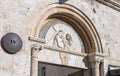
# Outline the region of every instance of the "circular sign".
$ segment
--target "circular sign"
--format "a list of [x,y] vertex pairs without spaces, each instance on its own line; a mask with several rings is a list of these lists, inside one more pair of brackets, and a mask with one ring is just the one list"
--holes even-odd
[[1,45],[3,49],[7,52],[11,54],[15,54],[16,53],[22,48],[22,43],[23,45],[21,38],[15,33],[8,33],[2,37],[1,41]]

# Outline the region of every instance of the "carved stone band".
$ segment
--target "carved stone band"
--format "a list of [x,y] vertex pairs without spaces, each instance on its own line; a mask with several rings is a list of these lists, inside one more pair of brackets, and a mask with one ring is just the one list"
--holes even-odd
[[68,50],[60,48],[49,46],[44,46],[45,49],[49,49],[53,51],[55,51],[67,53],[76,55],[84,57],[88,55],[84,53],[75,52],[75,50]]
[[41,38],[32,37],[28,37],[29,40],[41,43],[46,43],[46,40]]

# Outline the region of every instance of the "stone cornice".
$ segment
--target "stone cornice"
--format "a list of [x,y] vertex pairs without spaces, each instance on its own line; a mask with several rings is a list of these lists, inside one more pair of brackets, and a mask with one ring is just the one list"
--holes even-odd
[[95,0],[102,3],[103,3],[103,4],[108,6],[114,9],[115,9],[120,12],[120,2],[119,2],[116,0]]
[[45,43],[47,41],[45,39],[33,37],[28,37],[29,40],[32,41],[40,43]]
[[97,53],[96,51],[95,53],[91,53],[87,56],[96,56],[103,57],[108,56],[102,53]]
[[92,53],[88,54],[89,60],[89,61],[95,63],[93,62],[98,62],[99,63],[104,61],[104,57],[107,56],[105,54],[94,52],[96,53]]

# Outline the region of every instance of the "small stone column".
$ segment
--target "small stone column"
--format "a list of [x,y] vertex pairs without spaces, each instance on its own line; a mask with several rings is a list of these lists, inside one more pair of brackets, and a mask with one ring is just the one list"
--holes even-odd
[[103,61],[104,57],[102,54],[96,53],[92,53],[94,54],[90,54],[89,57],[89,61],[91,66],[92,72],[92,76],[101,76],[105,74],[100,74],[103,72],[101,71],[105,69],[100,65],[103,65]]
[[31,72],[31,76],[38,76],[38,68],[37,64],[38,66],[38,62],[37,58],[33,58],[32,56],[32,62],[31,60],[32,64],[32,65],[31,69],[32,68]]
[[40,46],[36,45],[33,45],[31,49],[32,52],[31,55],[32,53],[31,58],[31,76],[38,76],[38,55],[40,51],[41,49],[42,51],[42,46],[38,45]]

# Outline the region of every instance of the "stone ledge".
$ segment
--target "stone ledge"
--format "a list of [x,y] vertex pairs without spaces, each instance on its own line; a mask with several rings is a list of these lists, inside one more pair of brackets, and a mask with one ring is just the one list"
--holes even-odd
[[34,37],[29,37],[27,38],[31,41],[42,43],[45,43],[47,41],[45,39]]
[[81,53],[73,50],[69,50],[58,48],[50,46],[44,46],[45,49],[49,49],[53,51],[55,51],[67,53],[80,56],[85,57],[88,55],[85,53]]

